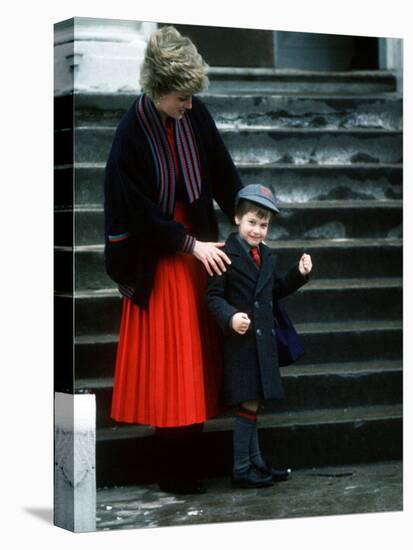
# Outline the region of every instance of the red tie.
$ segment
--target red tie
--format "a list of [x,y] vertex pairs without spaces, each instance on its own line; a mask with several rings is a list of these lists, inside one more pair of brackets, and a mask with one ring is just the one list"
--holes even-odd
[[254,262],[258,268],[261,266],[261,262],[259,250],[257,247],[253,247],[255,248],[251,248],[251,255]]

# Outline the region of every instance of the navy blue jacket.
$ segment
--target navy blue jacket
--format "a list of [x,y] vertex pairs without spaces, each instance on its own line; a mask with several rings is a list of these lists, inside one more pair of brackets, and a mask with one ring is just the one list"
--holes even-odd
[[[135,286],[136,290],[131,301],[143,308],[147,308],[158,261],[161,256],[175,254],[183,249],[185,237],[184,227],[164,214],[158,204],[158,193],[155,164],[148,142],[136,117],[136,100],[122,119],[116,131],[106,166],[104,188],[105,204],[105,264],[108,275],[118,284]],[[189,115],[198,148],[201,166],[202,189],[200,199],[190,206],[190,215],[193,226],[192,234],[197,240],[214,241],[218,240],[218,227],[213,202],[214,198],[232,224],[234,219],[234,204],[236,193],[242,187],[239,175],[209,112],[200,100],[194,96]],[[108,235],[129,234],[127,239],[116,242],[109,242]]]
[[[277,343],[275,334],[274,305],[276,301],[288,295],[306,283],[309,277],[300,273],[297,264],[285,276],[279,276],[276,271],[276,261],[270,249],[262,243],[260,246],[261,268],[257,269],[238,239],[235,232],[228,237],[224,250],[232,262],[224,274],[209,278],[207,288],[207,305],[223,331],[224,355],[224,380],[223,401],[227,404],[232,405],[255,399],[279,399],[285,396],[279,370]],[[244,312],[250,317],[251,323],[246,333],[242,335],[235,332],[230,325],[231,317],[238,312]]]

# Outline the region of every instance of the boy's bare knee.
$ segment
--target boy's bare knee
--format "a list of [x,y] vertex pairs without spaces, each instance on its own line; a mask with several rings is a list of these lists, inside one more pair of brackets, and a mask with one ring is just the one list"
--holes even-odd
[[249,401],[242,403],[242,407],[250,411],[255,412],[258,410],[259,404],[258,400],[252,400],[254,401]]

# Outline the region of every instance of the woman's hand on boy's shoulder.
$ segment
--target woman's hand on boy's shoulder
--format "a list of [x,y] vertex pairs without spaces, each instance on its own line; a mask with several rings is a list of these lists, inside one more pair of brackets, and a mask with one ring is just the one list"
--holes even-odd
[[310,255],[305,253],[301,256],[298,266],[300,272],[303,276],[307,275],[311,272],[312,268],[312,260]]
[[210,276],[223,274],[227,269],[226,264],[230,266],[231,261],[223,250],[221,250],[225,245],[225,243],[217,242],[204,242],[196,240],[192,253],[204,266]]

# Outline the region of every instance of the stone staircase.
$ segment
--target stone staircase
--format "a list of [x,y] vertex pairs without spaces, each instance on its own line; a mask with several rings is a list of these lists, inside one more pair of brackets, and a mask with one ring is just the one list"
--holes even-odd
[[[211,86],[202,98],[213,115],[246,184],[260,182],[273,188],[281,210],[267,241],[278,258],[281,269],[288,269],[304,250],[312,255],[315,268],[311,282],[284,302],[304,342],[306,354],[297,364],[283,369],[287,398],[284,402],[267,405],[259,419],[264,450],[272,461],[295,468],[402,458],[402,101],[392,74],[385,72],[328,73],[220,68],[211,70]],[[58,390],[97,394],[97,481],[99,486],[150,481],[153,458],[152,428],[116,424],[109,419],[112,385],[121,303],[117,290],[103,270],[103,172],[115,126],[134,98],[127,95],[79,95],[56,98],[55,114],[56,127],[55,154],[56,316],[62,329],[57,337],[55,383]],[[231,470],[231,412],[207,422],[199,451],[199,463],[203,475],[225,474]],[[231,229],[218,211],[222,240]],[[67,350],[74,320],[74,351]],[[75,130],[70,129],[74,112]]]

